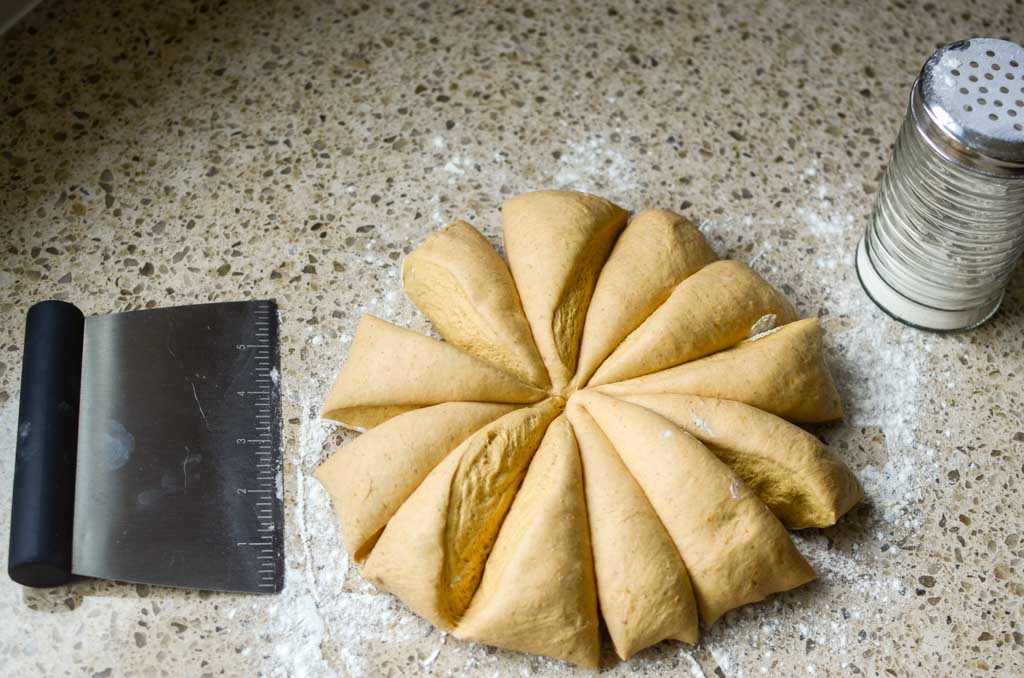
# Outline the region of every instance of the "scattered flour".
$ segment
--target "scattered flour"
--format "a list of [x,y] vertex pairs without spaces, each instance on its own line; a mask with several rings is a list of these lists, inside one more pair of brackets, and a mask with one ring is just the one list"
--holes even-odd
[[444,166],[445,171],[457,175],[462,175],[466,174],[466,170],[463,166],[463,161],[461,157],[457,156],[453,156]]
[[830,314],[825,318],[826,344],[838,355],[838,360],[830,356],[830,363],[843,396],[847,426],[878,427],[886,435],[888,458],[881,467],[867,466],[858,473],[868,498],[889,522],[902,520],[909,526],[916,525],[921,518],[903,516],[909,506],[920,499],[923,487],[937,471],[933,451],[917,442],[915,425],[923,404],[923,374],[929,348],[927,335],[889,321],[860,288],[854,265],[854,249],[861,233],[852,213],[826,216],[802,207],[799,211],[807,231],[824,242],[821,250],[832,253],[816,259],[817,267],[836,272],[829,275],[828,295],[823,304]]
[[[858,472],[866,494],[887,522],[897,521],[910,505],[920,499],[923,486],[938,472],[934,451],[918,443],[915,429],[923,403],[923,375],[927,353],[927,339],[913,330],[890,323],[858,287],[855,291],[864,298],[852,300],[851,305],[834,309],[855,322],[836,327],[830,322],[827,327],[834,335],[832,342],[843,357],[839,370],[839,385],[843,392],[847,425],[880,428],[886,437],[887,459],[880,468],[870,465]],[[920,522],[918,517],[906,519],[912,527]],[[883,336],[882,329],[888,327],[889,333]]]
[[771,252],[773,248],[772,247],[771,243],[764,243],[759,251],[747,262],[748,266],[753,268],[757,261],[761,259],[765,255]]
[[320,386],[307,381],[301,396],[290,396],[301,406],[297,440],[289,446],[287,464],[289,490],[286,505],[293,542],[287,550],[285,587],[269,610],[268,632],[274,639],[275,670],[269,675],[308,678],[339,675],[327,662],[323,653],[324,646],[336,648],[341,676],[372,676],[375,668],[369,648],[383,644],[419,640],[432,631],[430,625],[412,613],[392,596],[375,591],[370,584],[358,580],[354,591],[344,586],[354,566],[343,546],[329,494],[311,474],[317,465],[334,451],[326,447],[336,425],[317,418]]
[[420,662],[422,667],[426,668],[433,664],[436,660],[440,654],[442,648],[437,647],[426,659]]
[[689,667],[689,672],[692,678],[708,678],[698,661],[693,656],[690,650],[681,647],[680,656],[684,658],[687,662]]
[[797,210],[797,214],[801,217],[807,230],[813,235],[824,240],[830,249],[835,248],[836,244],[835,237],[846,235],[854,224],[854,218],[853,214],[823,216],[815,211],[802,207]]
[[321,645],[326,635],[326,629],[315,598],[310,593],[300,570],[288,569],[285,576],[285,587],[278,601],[267,609],[269,621],[267,630],[274,640],[273,652],[275,659],[272,675],[305,678],[335,675],[322,656]]
[[[307,499],[311,493],[306,485],[319,484],[309,475],[320,459],[331,425],[315,418],[315,411],[304,404],[298,444],[292,447],[286,465],[288,475],[293,479],[292,504],[286,503],[286,511],[291,511],[301,548],[286,548],[285,586],[277,600],[268,610],[269,621],[268,630],[274,640],[275,670],[273,675],[304,677],[331,676],[335,674],[323,657],[322,645],[327,635],[314,569],[314,552],[311,541],[337,534],[329,509],[325,513],[322,499],[315,504]],[[316,552],[319,558],[330,554]]]
[[735,676],[736,674],[733,668],[731,655],[716,644],[704,641],[715,662],[726,676]]
[[431,220],[436,224],[443,225],[445,221],[445,216],[441,208],[440,196],[435,193],[431,198],[431,205],[432,209],[431,214]]
[[628,192],[636,183],[636,166],[622,154],[610,145],[604,137],[596,136],[580,143],[568,143],[569,151],[560,157],[560,167],[553,180],[556,188],[567,188],[588,192],[603,192],[607,194],[610,188],[618,192]]
[[956,86],[956,78],[952,75],[951,71],[960,68],[961,64],[960,60],[946,53],[939,62],[939,72],[942,76],[943,84],[948,88],[952,88]]
[[749,337],[747,341],[753,342],[759,340],[780,330],[782,327],[773,327],[773,328],[762,331]]
[[753,337],[776,327],[777,321],[777,315],[772,313],[761,316],[750,328],[749,336]]
[[709,436],[714,436],[715,434],[706,421],[695,415],[692,415],[692,421],[695,426],[704,433]]

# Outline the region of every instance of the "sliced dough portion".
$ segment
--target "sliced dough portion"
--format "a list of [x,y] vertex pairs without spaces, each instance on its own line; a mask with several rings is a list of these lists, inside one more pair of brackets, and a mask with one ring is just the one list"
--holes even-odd
[[686,569],[675,546],[644,493],[604,434],[587,412],[575,404],[575,397],[570,403],[567,412],[578,441],[584,472],[585,486],[600,609],[618,656],[624,660],[641,650],[667,638],[694,644],[698,638],[697,608]]
[[852,471],[812,434],[772,414],[739,402],[683,395],[643,395],[623,398],[658,413],[701,441],[737,474],[789,529],[831,526],[863,498],[862,488]]
[[405,258],[403,266],[403,287],[410,300],[429,318],[446,340],[470,354],[494,364],[526,383],[545,389],[551,387],[548,375],[537,351],[511,275],[506,265],[487,239],[471,225],[463,221],[457,221],[428,237],[424,243]]
[[671,393],[694,395],[740,401],[794,422],[824,422],[842,418],[841,402],[824,359],[819,320],[812,318],[793,322],[745,341],[732,348],[680,366],[626,381],[597,387],[600,392],[615,396]]
[[581,342],[579,364],[573,383],[577,385],[585,384],[597,368],[620,343],[664,302],[680,282],[718,258],[696,227],[687,219],[671,211],[662,209],[648,209],[637,214],[620,236],[600,274],[587,315]]
[[431,471],[459,444],[477,430],[514,409],[516,405],[466,402],[454,402],[441,404],[401,414],[366,433],[344,446],[321,465],[314,474],[330,494],[342,529],[346,548],[355,561],[362,562],[370,551],[388,521]]
[[466,614],[454,631],[461,638],[514,650],[543,655],[593,668],[599,664],[599,643],[596,593],[579,454],[573,434],[563,415],[550,425],[498,535],[478,589]]
[[794,308],[784,296],[745,264],[734,260],[722,260],[708,265],[676,286],[667,300],[621,343],[601,366],[591,381],[591,385],[607,384],[655,372],[703,357],[734,345],[753,335],[796,320],[798,316]]
[[399,327],[370,315],[363,315],[348,355],[325,402],[321,416],[338,421],[349,428],[363,429],[372,427],[403,412],[444,402],[471,401],[510,403],[532,403],[547,397],[544,392],[517,380],[507,373],[450,345]]
[[467,608],[480,580],[484,565],[502,522],[548,425],[562,408],[556,399],[550,398],[533,406],[512,411],[474,433],[447,456],[400,507],[388,523],[365,563],[362,575],[377,586],[398,596],[415,612],[443,630],[451,630]]
[[582,329],[598,275],[619,232],[626,226],[627,211],[599,197],[573,191],[540,191],[520,195],[507,200],[502,207],[504,241],[510,268],[535,340],[556,392],[561,392],[575,372]]
[[642,407],[585,391],[580,402],[598,423],[644,491],[676,545],[688,571],[704,623],[711,626],[726,611],[777,592],[789,590],[813,579],[815,574],[792,543],[784,527],[734,473],[697,440],[661,416]]

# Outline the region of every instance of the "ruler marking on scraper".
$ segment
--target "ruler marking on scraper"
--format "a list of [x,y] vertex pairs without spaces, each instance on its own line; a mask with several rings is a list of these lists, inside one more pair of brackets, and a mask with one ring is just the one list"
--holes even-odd
[[[249,346],[256,350],[252,380],[256,387],[251,391],[256,401],[252,422],[252,431],[268,431],[257,438],[260,450],[271,450],[271,453],[256,451],[249,457],[255,461],[256,481],[261,489],[248,491],[245,496],[251,495],[254,501],[252,509],[259,523],[258,532],[271,534],[273,546],[270,554],[265,547],[254,553],[258,565],[257,570],[263,575],[258,587],[279,590],[283,583],[283,572],[281,572],[282,526],[280,487],[281,459],[279,454],[280,446],[280,412],[271,413],[268,403],[272,401],[279,386],[279,361],[275,339],[278,333],[276,307],[270,302],[261,302],[254,311],[254,335]],[[269,506],[260,500],[262,495],[269,494],[276,484],[278,501],[269,502]],[[270,586],[265,582],[267,571],[273,576]],[[269,444],[264,443],[268,440],[274,441]]]

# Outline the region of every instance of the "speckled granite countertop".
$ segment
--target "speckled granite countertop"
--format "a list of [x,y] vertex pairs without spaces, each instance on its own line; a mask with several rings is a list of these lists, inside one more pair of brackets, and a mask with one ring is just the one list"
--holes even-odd
[[606,671],[622,675],[1018,675],[1024,672],[1024,402],[1024,273],[1018,272],[998,316],[971,334],[933,335],[907,329],[875,310],[859,289],[851,259],[917,69],[936,45],[971,35],[1022,36],[1024,15],[1013,3],[810,3],[796,10],[780,2],[682,3],[506,3],[483,10],[470,3],[182,2],[47,2],[0,42],[0,506],[9,505],[24,313],[32,302],[50,297],[72,300],[88,313],[272,295],[281,303],[286,434],[287,585],[280,597],[244,597],[94,582],[37,592],[0,580],[0,657],[7,675],[241,675],[562,674],[573,669],[555,662],[465,644],[438,632],[362,580],[341,549],[326,495],[306,474],[347,436],[314,419],[320,401],[345,353],[360,312],[368,311],[423,332],[430,329],[399,291],[400,257],[450,218],[468,218],[496,239],[501,199],[544,186],[594,191],[632,208],[674,207],[699,222],[720,254],[745,260],[792,295],[802,313],[822,317],[830,359],[849,413],[846,423],[820,432],[862,477],[869,499],[833,529],[804,531],[795,538],[821,577],[812,585],[729,614],[694,648],[667,642],[622,665],[605,652]]

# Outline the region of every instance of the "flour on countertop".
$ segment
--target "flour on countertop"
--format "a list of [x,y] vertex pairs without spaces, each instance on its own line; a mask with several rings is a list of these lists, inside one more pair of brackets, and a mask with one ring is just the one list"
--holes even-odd
[[636,169],[635,164],[615,148],[602,136],[594,136],[582,142],[571,142],[567,144],[569,151],[559,158],[560,167],[553,179],[556,188],[577,190],[608,195],[612,192],[620,194],[627,193],[636,183]]
[[[823,216],[818,212],[802,207],[797,209],[797,213],[801,218],[807,230],[813,235],[819,238],[830,239],[848,234],[855,228],[853,214],[847,214]],[[833,240],[829,244],[833,249],[836,244]]]
[[681,657],[685,659],[689,667],[689,672],[692,678],[708,678],[698,661],[692,656],[692,651],[685,648],[681,648],[679,653]]
[[[929,348],[928,341],[904,326],[891,324],[862,290],[855,271],[854,251],[861,232],[853,213],[836,212],[834,206],[821,202],[822,212],[806,208],[797,209],[807,231],[823,242],[815,266],[828,272],[828,296],[824,304],[829,313],[823,321],[826,333],[833,336],[825,342],[843,356],[842,364],[831,363],[846,408],[845,421],[849,426],[878,427],[886,435],[888,458],[881,467],[868,466],[858,473],[868,499],[879,508],[886,520],[897,520],[912,503],[921,498],[921,488],[937,471],[933,452],[917,443],[914,428],[922,403],[922,377]],[[882,336],[886,327],[891,335]]]
[[427,658],[420,663],[425,669],[435,662],[441,651],[441,647],[437,647]]
[[331,534],[336,536],[336,528],[329,510],[325,511],[324,501],[310,501],[311,492],[306,486],[319,483],[310,475],[319,461],[331,427],[315,418],[315,413],[303,402],[298,444],[289,450],[285,464],[286,471],[292,480],[289,496],[293,503],[286,502],[285,510],[293,515],[300,548],[286,548],[285,587],[269,610],[269,629],[274,638],[274,650],[277,673],[282,676],[313,677],[336,675],[322,655],[322,644],[327,636],[313,566],[315,558],[332,557],[329,553],[314,553],[311,541],[330,541]]
[[287,549],[285,587],[270,610],[269,633],[274,637],[275,675],[313,678],[337,675],[323,654],[324,647],[338,648],[341,675],[372,675],[375,665],[361,648],[378,644],[416,640],[431,632],[431,626],[410,611],[392,596],[377,591],[359,577],[353,591],[344,585],[355,566],[344,549],[339,528],[329,495],[312,473],[319,464],[335,451],[328,445],[338,425],[318,419],[318,406],[323,386],[308,380],[299,386],[302,394],[289,393],[288,398],[301,409],[296,438],[287,449],[287,478],[286,513],[290,514],[292,530],[290,545]]
[[457,154],[450,157],[448,162],[444,165],[443,169],[450,174],[461,176],[466,174],[468,169],[473,169],[473,161]]

